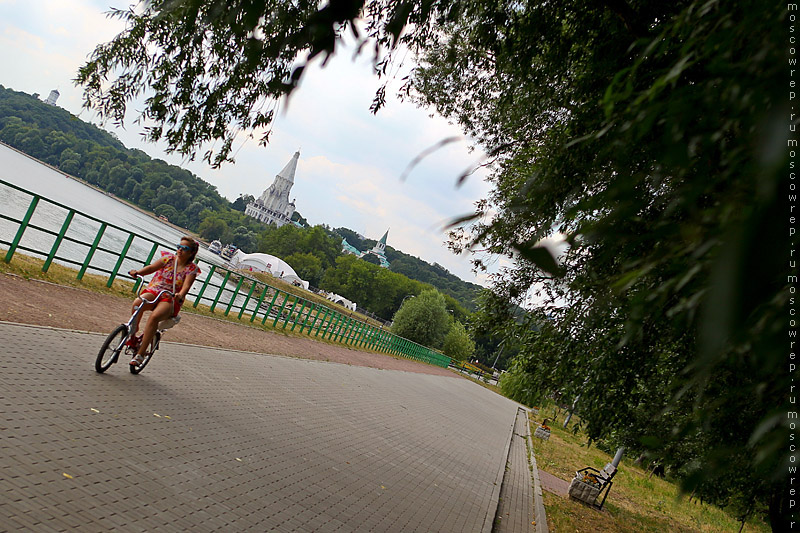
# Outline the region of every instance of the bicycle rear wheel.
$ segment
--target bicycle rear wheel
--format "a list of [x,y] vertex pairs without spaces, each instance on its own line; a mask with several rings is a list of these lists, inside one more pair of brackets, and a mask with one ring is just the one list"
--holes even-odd
[[95,363],[95,368],[98,373],[102,373],[109,368],[112,364],[116,362],[124,346],[125,341],[128,339],[128,328],[124,325],[120,325],[111,332],[105,340],[97,356]]
[[148,364],[154,353],[159,347],[161,335],[160,331],[156,331],[149,348],[144,358],[140,364],[136,365],[131,365],[129,366],[131,374],[137,374],[142,371],[147,364]]

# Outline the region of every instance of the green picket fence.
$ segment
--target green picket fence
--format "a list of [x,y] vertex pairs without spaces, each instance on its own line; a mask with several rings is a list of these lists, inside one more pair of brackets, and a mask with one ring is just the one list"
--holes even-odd
[[[221,312],[226,316],[234,315],[237,319],[307,335],[314,338],[387,353],[447,368],[450,358],[328,306],[309,300],[267,284],[243,272],[238,272],[197,258],[196,262],[202,267],[201,279],[196,280],[188,299],[195,308],[201,304],[208,306],[212,313]],[[87,272],[108,276],[107,287],[111,286],[116,277],[132,268],[151,263],[159,250],[172,250],[174,246],[154,240],[91,216],[0,179],[0,185],[30,197],[27,209],[20,218],[0,212],[0,220],[13,227],[11,240],[5,240],[5,232],[0,232],[0,244],[8,248],[4,259],[7,264],[18,251],[45,259],[42,269],[45,273],[54,261],[78,268],[77,278],[82,279]],[[42,210],[47,215],[36,217]]]

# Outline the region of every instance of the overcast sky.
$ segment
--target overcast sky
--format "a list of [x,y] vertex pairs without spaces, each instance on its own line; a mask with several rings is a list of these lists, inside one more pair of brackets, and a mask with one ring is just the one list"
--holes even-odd
[[[142,143],[137,125],[129,118],[123,131],[106,124],[127,146],[140,148],[152,156],[183,166],[217,187],[220,193],[232,201],[243,193],[258,197],[298,149],[301,154],[291,198],[296,200],[297,209],[312,225],[326,223],[333,227],[348,227],[376,241],[389,229],[388,244],[404,252],[442,265],[463,279],[486,285],[486,280],[471,273],[467,258],[453,255],[446,249],[443,227],[449,220],[472,211],[474,202],[488,194],[490,188],[478,173],[459,188],[454,187],[458,176],[478,160],[477,152],[469,152],[467,139],[437,151],[417,165],[405,181],[399,179],[409,163],[422,152],[449,136],[460,135],[459,130],[431,112],[393,100],[375,117],[368,110],[380,81],[372,75],[367,56],[353,61],[351,55],[339,53],[323,68],[307,69],[302,85],[276,120],[270,144],[265,149],[241,135],[236,162],[215,171],[200,162],[189,163],[176,156],[167,156],[161,146]],[[87,121],[98,122],[95,116],[81,109],[81,90],[72,83],[78,69],[98,43],[106,42],[122,30],[121,22],[103,15],[112,6],[125,9],[131,2],[115,0],[0,0],[0,85],[44,97],[54,88],[61,92],[57,104]]]

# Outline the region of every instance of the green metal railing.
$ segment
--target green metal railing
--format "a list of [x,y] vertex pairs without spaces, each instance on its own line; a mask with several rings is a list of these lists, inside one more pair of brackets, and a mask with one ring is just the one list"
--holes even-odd
[[[225,317],[234,314],[237,319],[303,334],[318,339],[395,355],[443,367],[450,365],[450,358],[321,303],[312,301],[262,282],[247,274],[197,259],[205,277],[197,280],[188,299],[195,298],[191,306],[207,305],[212,313],[221,311]],[[26,212],[20,219],[0,212],[0,219],[16,224],[16,231],[10,242],[0,235],[0,245],[9,246],[4,259],[7,264],[18,251],[44,258],[43,271],[47,272],[53,261],[78,268],[77,278],[81,280],[87,271],[108,276],[107,286],[111,287],[119,272],[127,272],[126,264],[132,268],[151,263],[158,249],[171,250],[173,246],[159,242],[104,221],[1,180],[0,184],[32,197]],[[57,211],[63,219],[52,227],[33,222],[36,212],[43,204],[49,207],[51,220]],[[77,219],[81,220],[84,236],[69,233]],[[23,236],[34,232],[38,238],[23,242]],[[70,254],[63,253],[65,242],[69,245]]]

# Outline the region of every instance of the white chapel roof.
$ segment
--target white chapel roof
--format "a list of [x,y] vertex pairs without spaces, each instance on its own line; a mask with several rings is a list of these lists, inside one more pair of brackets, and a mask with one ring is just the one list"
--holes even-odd
[[293,183],[300,154],[298,150],[292,158],[278,175],[279,176],[284,178]]

